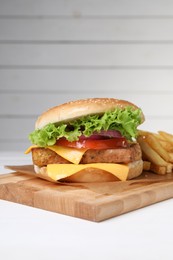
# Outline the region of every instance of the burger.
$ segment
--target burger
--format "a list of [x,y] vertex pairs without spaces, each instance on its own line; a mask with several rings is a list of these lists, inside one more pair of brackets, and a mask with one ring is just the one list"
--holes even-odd
[[144,122],[144,115],[141,109],[128,101],[111,98],[91,98],[68,102],[51,108],[39,116],[35,124],[35,130],[29,134],[29,139],[33,145],[26,150],[26,153],[31,152],[35,172],[43,176],[47,176],[54,181],[73,182],[94,182],[123,181],[137,177],[142,173],[143,167],[142,155],[140,147],[136,140],[138,131],[137,127]]

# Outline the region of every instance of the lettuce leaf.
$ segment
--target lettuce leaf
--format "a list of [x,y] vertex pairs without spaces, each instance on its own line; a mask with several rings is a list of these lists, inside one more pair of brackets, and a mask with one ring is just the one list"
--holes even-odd
[[137,136],[137,128],[139,124],[140,126],[141,120],[141,110],[139,109],[134,110],[132,107],[127,107],[123,109],[117,108],[113,111],[108,111],[101,115],[89,115],[72,121],[67,123],[67,122],[59,124],[51,123],[47,125],[41,129],[37,129],[29,134],[29,139],[32,143],[37,145],[41,147],[50,146],[55,144],[57,139],[64,137],[70,142],[75,141],[82,135],[89,136],[95,132],[99,132],[102,130],[117,130],[125,137],[129,140],[131,140]]

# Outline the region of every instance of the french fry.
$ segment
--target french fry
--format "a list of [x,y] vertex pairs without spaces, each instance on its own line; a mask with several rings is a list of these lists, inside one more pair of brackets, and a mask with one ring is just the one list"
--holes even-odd
[[173,135],[163,131],[158,131],[158,132],[161,136],[165,138],[165,140],[169,141],[173,146]]
[[159,140],[159,142],[162,146],[167,152],[173,152],[173,144],[172,144],[166,140]]
[[153,135],[157,138],[159,142],[161,141],[165,141],[165,139],[161,134],[157,133],[153,133]]
[[154,149],[150,147],[150,145],[146,142],[145,138],[141,137],[140,138],[139,136],[138,141],[141,147],[142,151],[147,159],[152,163],[160,166],[167,166],[167,162],[163,159],[162,158]]
[[173,153],[169,153],[169,162],[173,163]]
[[167,172],[167,168],[165,166],[161,166],[151,163],[150,169],[151,171],[160,175],[165,175]]
[[158,131],[158,133],[154,133],[147,131],[143,131],[141,130],[137,133],[139,133],[138,139],[137,139],[141,147],[142,152],[143,164],[143,169],[147,171],[151,171],[157,174],[161,174],[162,175],[173,172],[173,135],[163,131]]
[[150,170],[151,162],[147,161],[143,161],[143,170],[148,171]]
[[172,163],[168,163],[166,169],[166,173],[172,173],[173,168],[173,164]]
[[158,141],[156,137],[154,135],[150,134],[148,134],[145,139],[146,141],[152,149],[156,151],[156,153],[158,153],[164,160],[168,162],[169,160],[169,154],[167,152]]

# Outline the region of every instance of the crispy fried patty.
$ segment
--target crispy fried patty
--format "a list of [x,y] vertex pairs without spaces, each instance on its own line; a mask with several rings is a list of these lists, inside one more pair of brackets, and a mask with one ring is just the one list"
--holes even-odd
[[[140,160],[142,155],[141,154],[141,150],[139,144],[135,143],[137,144],[133,144],[128,148],[108,149],[100,150],[90,149],[86,151],[81,160],[80,163],[84,164],[93,163],[128,163],[134,161]],[[60,156],[55,152],[47,148],[33,148],[32,151],[32,155],[33,163],[38,166],[40,167],[45,166],[48,164],[61,164],[70,163],[69,161],[65,159]]]

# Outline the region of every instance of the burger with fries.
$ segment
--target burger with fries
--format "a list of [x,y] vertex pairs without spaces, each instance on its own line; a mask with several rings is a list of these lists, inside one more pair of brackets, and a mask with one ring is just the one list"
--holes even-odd
[[105,182],[131,179],[140,175],[143,170],[142,154],[140,146],[137,140],[138,126],[144,122],[144,115],[141,109],[132,103],[124,100],[120,100],[112,98],[92,98],[68,102],[51,108],[39,116],[36,122],[34,131],[28,136],[33,145],[27,149],[26,153],[31,152],[35,171],[37,173],[50,178],[56,181],[73,182]]

